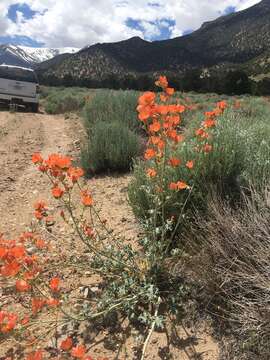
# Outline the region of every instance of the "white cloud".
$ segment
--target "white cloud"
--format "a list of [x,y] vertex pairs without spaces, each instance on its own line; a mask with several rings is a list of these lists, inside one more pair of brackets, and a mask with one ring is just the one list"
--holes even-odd
[[[132,36],[139,36],[150,39],[160,35],[162,27],[166,26],[166,19],[175,21],[175,26],[168,25],[172,33],[172,37],[181,35],[186,30],[199,28],[204,21],[212,20],[221,15],[228,6],[234,6],[237,10],[241,10],[260,1],[256,0],[163,0],[156,0],[152,1],[141,0],[37,0],[0,0],[0,29],[1,35],[16,35],[27,36],[48,46],[75,46],[80,47],[98,42],[107,42],[123,40]],[[7,19],[8,7],[15,3],[26,3],[31,9],[40,12],[31,19],[25,19],[19,14],[16,24]],[[128,18],[138,20],[142,29],[133,29],[127,26],[126,22]]]

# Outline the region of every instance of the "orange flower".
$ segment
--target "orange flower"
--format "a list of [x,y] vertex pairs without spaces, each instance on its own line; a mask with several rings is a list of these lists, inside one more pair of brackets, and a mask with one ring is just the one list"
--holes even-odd
[[52,154],[50,155],[49,155],[48,159],[44,161],[44,163],[39,167],[40,171],[45,172],[49,170],[51,176],[56,177],[62,178],[65,177],[64,171],[65,172],[70,168],[71,164],[71,158],[69,157],[62,156],[58,154]]
[[150,105],[153,104],[156,96],[155,93],[149,91],[147,92],[146,92],[142,95],[140,96],[138,101],[139,105],[144,106]]
[[212,118],[216,116],[216,112],[214,111],[207,111],[209,112],[205,112],[206,119],[207,118]]
[[35,244],[38,249],[42,249],[46,247],[46,244],[44,240],[42,239],[37,239],[35,242]]
[[196,130],[195,134],[203,139],[205,138],[205,139],[209,137],[209,135],[204,129],[200,128],[201,129]]
[[77,345],[77,346],[72,348],[71,355],[74,357],[79,358],[83,358],[85,354],[86,350],[85,346],[83,345]]
[[194,162],[193,161],[189,161],[186,163],[186,167],[190,169],[192,169],[194,166]]
[[170,183],[169,188],[171,190],[183,190],[189,188],[189,187],[186,183],[179,181],[175,183],[174,182]]
[[75,168],[71,167],[68,170],[67,175],[68,173],[68,175],[71,179],[73,183],[77,182],[79,178],[83,176],[84,174],[84,173],[83,169],[79,168]]
[[149,131],[152,132],[158,132],[161,128],[161,126],[159,122],[157,121],[154,122],[154,123],[149,126]]
[[159,136],[151,136],[149,140],[149,142],[153,144],[153,145],[157,145],[161,139]]
[[147,170],[147,175],[150,177],[155,177],[157,175],[157,171],[155,169],[151,168],[150,168],[148,169]]
[[160,76],[158,80],[155,83],[155,85],[164,89],[168,87],[168,82],[166,76]]
[[57,307],[60,303],[61,302],[57,299],[53,298],[50,298],[46,300],[46,304],[51,307]]
[[40,310],[42,309],[42,308],[45,304],[45,300],[38,298],[33,298],[32,301],[32,311],[34,315]]
[[69,351],[72,347],[73,346],[73,342],[71,337],[67,337],[66,339],[61,342],[60,348],[65,351]]
[[36,218],[36,219],[41,220],[43,219],[43,214],[39,211],[35,211],[34,214]]
[[26,292],[30,290],[31,288],[31,286],[24,280],[17,280],[16,283],[16,290],[19,292]]
[[171,139],[176,143],[180,143],[179,142],[184,140],[184,136],[180,134],[178,134],[176,130],[171,130],[167,131],[167,136]]
[[17,259],[23,258],[26,254],[25,251],[25,247],[23,246],[16,246],[12,248],[9,252],[10,255]]
[[174,157],[169,159],[169,164],[173,167],[177,167],[181,164],[181,160],[177,158]]
[[216,120],[209,118],[207,119],[202,123],[205,128],[210,128],[216,126]]
[[163,115],[167,115],[169,112],[169,105],[156,105],[158,104],[155,105],[153,110],[155,114]]
[[214,116],[218,116],[222,115],[222,114],[224,110],[221,109],[217,107],[217,109],[216,107],[213,111]]
[[2,247],[0,247],[0,258],[3,259],[5,258],[8,253],[8,250],[6,248]]
[[6,312],[2,310],[0,312],[0,324],[2,324],[7,315],[7,312]]
[[81,200],[84,206],[92,206],[93,204],[93,199],[90,193],[86,190],[85,190],[81,192]]
[[189,188],[189,187],[186,183],[179,181],[178,180],[177,185],[178,190],[181,190]]
[[28,355],[26,358],[26,360],[42,360],[43,358],[43,354],[42,350],[38,350],[38,351],[33,352],[29,354]]
[[12,277],[16,276],[20,271],[21,269],[21,265],[15,260],[13,260],[13,261],[7,264],[2,266],[0,271],[2,276],[7,277],[11,276]]
[[166,94],[170,96],[172,96],[173,95],[175,91],[174,88],[169,88],[169,87],[165,89]]
[[56,186],[52,189],[52,195],[57,199],[61,198],[63,196],[64,192],[60,187]]
[[147,160],[152,159],[154,156],[155,158],[156,152],[154,149],[151,148],[149,148],[145,151],[144,158]]
[[1,319],[2,327],[1,325],[0,331],[4,333],[7,333],[13,330],[15,327],[17,323],[17,315],[13,313],[10,313],[2,312]]
[[144,106],[140,105],[137,108],[137,110],[139,113],[138,117],[140,118],[138,119],[144,122],[146,122],[146,121],[150,116],[151,118],[152,112],[152,106],[148,105]]
[[168,105],[168,112],[177,113],[183,113],[185,110],[186,109],[184,105],[176,104],[178,105]]
[[222,110],[225,110],[228,106],[226,101],[221,101],[217,103],[217,107]]
[[46,210],[46,206],[47,206],[46,202],[41,200],[41,201],[36,202],[34,205],[34,209],[39,211]]
[[53,277],[50,281],[50,287],[52,291],[56,292],[60,291],[59,290],[60,279],[56,277],[54,279]]
[[181,120],[180,116],[178,115],[172,115],[174,116],[170,116],[168,119],[168,120],[171,125],[172,126],[176,126],[180,124]]
[[35,164],[44,162],[43,161],[43,159],[40,153],[34,153],[32,156],[32,162]]
[[158,143],[157,144],[157,145],[160,150],[164,149],[165,145],[165,143],[161,138]]

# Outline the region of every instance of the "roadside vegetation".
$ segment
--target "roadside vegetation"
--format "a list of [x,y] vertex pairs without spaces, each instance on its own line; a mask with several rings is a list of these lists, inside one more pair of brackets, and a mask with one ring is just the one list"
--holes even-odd
[[71,112],[77,112],[82,110],[86,103],[90,100],[93,91],[83,88],[63,88],[65,87],[59,88],[47,87],[41,86],[41,103],[44,107],[46,112],[49,114],[61,114]]
[[94,173],[116,171],[120,172],[131,170],[133,159],[138,157],[142,151],[142,140],[140,136],[140,128],[137,119],[136,106],[138,93],[131,91],[121,91],[97,90],[92,99],[85,106],[83,112],[83,118],[87,134],[87,143],[83,146],[81,155],[83,168],[89,173]]
[[[211,318],[216,337],[222,345],[220,358],[246,360],[258,359],[267,360],[270,356],[269,300],[270,200],[270,144],[269,101],[264,98],[244,96],[222,97],[213,94],[177,93],[169,85],[166,78],[161,76],[155,84],[162,92],[147,92],[98,90],[91,92],[84,89],[42,89],[46,112],[61,113],[68,111],[79,111],[83,119],[87,135],[81,151],[81,169],[73,166],[70,158],[53,154],[46,159],[35,153],[32,160],[49,181],[53,198],[58,199],[61,218],[72,226],[78,242],[82,243],[84,250],[79,258],[64,259],[56,270],[50,262],[45,262],[29,253],[29,247],[35,255],[47,253],[50,247],[38,236],[36,228],[22,235],[18,241],[9,242],[0,236],[0,257],[3,286],[14,286],[29,304],[24,319],[19,319],[11,307],[0,311],[0,332],[20,337],[23,329],[33,331],[39,314],[45,310],[50,312],[51,337],[57,337],[57,326],[71,323],[78,327],[81,322],[88,324],[115,319],[117,323],[128,319],[130,326],[140,325],[142,339],[137,350],[138,359],[145,359],[153,330],[165,331],[171,341],[177,324],[183,325],[188,317],[191,303],[194,317],[199,321],[206,316]],[[115,238],[106,221],[101,219],[91,191],[85,187],[81,177],[112,171],[130,171],[133,175],[128,191],[130,205],[142,226],[142,233],[135,247],[125,242],[125,233],[121,240]],[[67,268],[71,275],[78,270],[78,264],[85,271],[99,276],[98,291],[89,299],[77,302],[78,294],[61,281],[61,271]],[[54,349],[55,354],[70,358],[92,359],[83,343],[71,333]],[[42,201],[35,204],[35,220],[44,227],[50,218],[49,206]],[[42,359],[43,350],[37,348],[26,359]]]

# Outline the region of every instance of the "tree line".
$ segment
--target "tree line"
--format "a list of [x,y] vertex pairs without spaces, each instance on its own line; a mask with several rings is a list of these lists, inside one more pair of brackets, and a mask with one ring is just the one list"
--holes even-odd
[[[259,81],[251,80],[245,72],[241,70],[230,71],[219,74],[210,74],[212,75],[202,77],[201,69],[188,71],[183,75],[168,75],[170,85],[178,91],[192,91],[206,93],[212,93],[232,95],[252,94],[253,95],[270,95],[270,78],[265,78]],[[43,85],[52,86],[59,86],[70,87],[74,86],[92,88],[98,88],[121,89],[125,90],[129,89],[143,91],[152,90],[156,90],[153,84],[153,74],[147,74],[135,76],[131,75],[125,75],[121,77],[114,75],[113,74],[102,80],[97,80],[84,78],[80,79],[75,79],[69,75],[65,75],[62,79],[52,75],[47,76],[42,74],[38,74],[40,83]]]

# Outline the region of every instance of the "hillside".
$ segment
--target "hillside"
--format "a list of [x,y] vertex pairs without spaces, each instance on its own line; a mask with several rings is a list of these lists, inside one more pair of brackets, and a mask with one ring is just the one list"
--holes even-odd
[[67,57],[53,66],[42,67],[42,76],[53,76],[60,78],[67,76],[74,79],[88,78],[93,79],[104,79],[110,75],[121,76],[128,74],[150,73],[158,71],[183,72],[189,69],[200,68],[220,69],[222,67],[244,67],[250,74],[257,73],[262,66],[264,72],[270,70],[269,54],[270,48],[270,0],[263,0],[258,4],[240,12],[221,17],[211,22],[204,23],[200,29],[190,34],[185,36],[163,41],[148,42],[137,37],[122,42],[98,44],[85,48],[73,55]]
[[67,48],[36,48],[21,46],[10,45],[0,45],[0,64],[6,64],[11,65],[28,67],[32,67],[42,62],[47,61],[52,58],[59,55],[68,53],[72,54],[80,50],[79,49],[66,47]]

